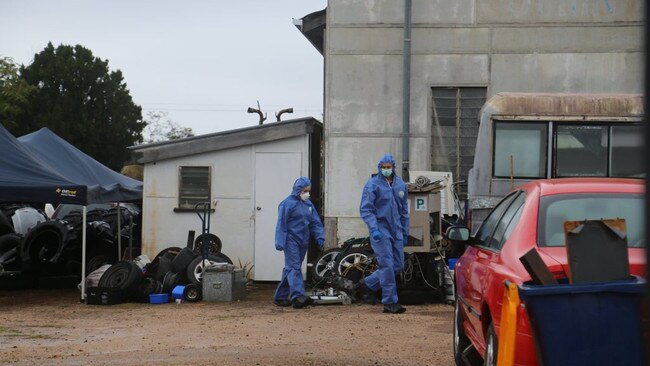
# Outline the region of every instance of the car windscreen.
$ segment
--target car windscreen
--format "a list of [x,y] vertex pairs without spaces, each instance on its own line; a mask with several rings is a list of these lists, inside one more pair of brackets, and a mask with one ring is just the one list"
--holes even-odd
[[537,237],[539,246],[565,246],[564,221],[612,219],[625,219],[627,231],[627,239],[628,247],[645,247],[644,218],[644,196],[640,194],[588,194],[564,194],[541,197],[538,221],[538,233]]

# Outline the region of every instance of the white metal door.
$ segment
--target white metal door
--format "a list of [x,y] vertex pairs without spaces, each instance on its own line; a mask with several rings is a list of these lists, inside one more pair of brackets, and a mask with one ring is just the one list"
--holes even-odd
[[256,153],[255,158],[255,234],[254,257],[254,279],[258,281],[279,281],[284,263],[283,253],[275,250],[275,228],[277,221],[277,212],[279,203],[291,193],[292,186],[296,179],[302,175],[301,170],[302,164],[301,153]]

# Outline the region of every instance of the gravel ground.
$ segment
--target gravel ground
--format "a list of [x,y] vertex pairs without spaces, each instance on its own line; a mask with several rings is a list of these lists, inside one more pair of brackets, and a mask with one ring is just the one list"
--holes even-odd
[[79,302],[78,292],[73,290],[46,290],[0,291],[0,365],[210,365],[452,365],[452,307],[444,304],[409,306],[406,314],[396,315],[383,314],[381,305],[340,305],[318,306],[304,309],[280,308],[271,303],[274,284],[256,284],[249,287],[247,299],[232,303],[173,303],[157,305],[132,303],[109,306],[86,305]]

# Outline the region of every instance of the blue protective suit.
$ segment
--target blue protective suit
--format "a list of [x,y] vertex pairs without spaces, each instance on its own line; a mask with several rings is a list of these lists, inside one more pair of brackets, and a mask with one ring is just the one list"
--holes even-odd
[[[408,238],[409,226],[408,201],[406,183],[395,173],[395,162],[391,154],[385,154],[378,163],[378,174],[369,179],[364,187],[360,205],[360,215],[368,227],[371,237],[371,245],[377,257],[379,269],[364,279],[366,286],[374,291],[382,289],[382,304],[389,304],[398,303],[396,280],[396,274],[404,269],[404,239]],[[391,163],[393,167],[393,181],[390,185],[388,179],[381,174],[381,164]],[[372,235],[377,229],[381,234],[381,239],[375,240]]]
[[281,202],[278,208],[278,219],[276,227],[275,240],[276,249],[284,252],[285,261],[281,279],[274,296],[275,300],[291,300],[304,295],[304,286],[301,265],[305,257],[310,241],[310,236],[314,237],[321,249],[325,240],[323,226],[315,207],[310,200],[301,200],[300,193],[304,188],[311,185],[310,179],[301,176],[295,181],[291,194]]

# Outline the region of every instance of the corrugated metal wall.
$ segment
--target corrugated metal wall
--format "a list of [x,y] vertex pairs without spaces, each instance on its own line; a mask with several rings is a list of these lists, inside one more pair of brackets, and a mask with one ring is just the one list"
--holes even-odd
[[[478,115],[486,99],[487,87],[433,87],[432,92],[432,143],[431,170],[436,171],[448,171],[453,173],[454,181],[467,181],[468,174],[474,162],[474,154],[478,129]],[[459,186],[459,197],[464,201],[467,197],[467,185],[464,183]]]

